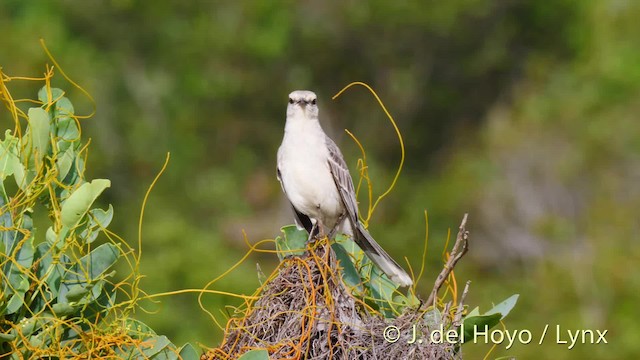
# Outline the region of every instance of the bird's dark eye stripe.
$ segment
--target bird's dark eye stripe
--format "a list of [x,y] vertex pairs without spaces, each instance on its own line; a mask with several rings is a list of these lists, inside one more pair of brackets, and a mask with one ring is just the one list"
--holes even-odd
[[295,101],[291,98],[289,98],[289,104],[293,104],[294,102]]

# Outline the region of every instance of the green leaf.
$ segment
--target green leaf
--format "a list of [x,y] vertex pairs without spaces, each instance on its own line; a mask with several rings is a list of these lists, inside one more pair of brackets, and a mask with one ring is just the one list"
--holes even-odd
[[84,270],[88,270],[88,280],[95,280],[113,265],[114,265],[120,254],[120,249],[115,245],[110,243],[106,243],[96,248],[91,252],[79,260],[83,269]]
[[64,271],[64,266],[60,263],[66,263],[67,259],[66,255],[61,255],[55,263],[53,260],[51,245],[47,242],[43,242],[38,245],[35,250],[34,261],[38,261],[38,266],[35,273],[38,278],[45,286],[31,305],[33,312],[36,313],[44,309],[46,304],[50,303],[57,297],[61,279]]
[[263,349],[254,349],[256,350],[251,350],[245,353],[237,359],[240,360],[269,360],[268,351]]
[[476,333],[476,329],[479,331],[484,331],[489,329],[496,325],[500,322],[501,316],[500,314],[494,314],[490,315],[483,315],[479,316],[467,317],[463,320],[462,326],[464,339],[464,342],[466,342],[474,339],[474,334]]
[[349,255],[352,262],[355,263],[360,264],[361,267],[367,265],[369,260],[365,257],[364,253],[353,240],[351,237],[344,234],[337,234],[335,238],[335,243],[340,244],[345,250]]
[[[5,230],[5,231],[0,232],[3,246],[4,245],[3,254],[12,254],[16,241],[16,236],[18,232],[14,231]],[[13,227],[13,223],[11,213],[8,211],[3,211],[0,215],[0,226],[8,229]],[[6,205],[5,199],[0,196],[0,208],[4,208]]]
[[38,324],[40,317],[38,316],[35,316],[25,319],[23,317],[23,321],[21,321],[20,326],[20,333],[24,336],[28,336],[32,334],[39,327]]
[[[54,109],[54,116],[58,123],[71,119],[74,120],[70,117],[74,114],[74,108],[71,102],[68,98],[63,96],[59,98],[56,102]],[[59,131],[56,135],[64,137]],[[73,138],[73,139],[77,138],[77,134]],[[75,121],[74,122],[75,125]]]
[[85,183],[75,190],[63,204],[61,212],[61,220],[63,225],[71,229],[75,227],[89,210],[92,204],[103,191],[110,186],[110,181],[105,179],[96,179],[89,183]]
[[80,237],[87,243],[92,243],[97,237],[100,231],[104,229],[109,225],[112,220],[113,216],[113,208],[110,204],[109,207],[106,211],[101,209],[92,209],[89,213],[89,220],[87,225],[85,229],[81,232]]
[[135,339],[144,339],[151,336],[157,336],[156,332],[144,323],[138,320],[130,318],[125,319],[125,326],[128,335]]
[[70,171],[74,162],[76,155],[73,147],[69,147],[69,148],[65,150],[62,154],[57,157],[56,167],[58,171],[58,175],[57,176],[58,180],[62,182],[66,178]]
[[275,240],[276,244],[276,248],[278,251],[278,257],[282,260],[288,256],[297,255],[302,255],[306,250],[306,244],[308,237],[307,231],[298,229],[295,225],[287,225],[289,226],[282,227],[281,230],[284,236],[282,237],[278,236]]
[[50,123],[49,116],[45,110],[41,108],[30,108],[28,111],[29,126],[27,132],[27,137],[30,137],[32,148],[32,154],[39,160],[43,158],[46,153],[47,153],[50,141]]
[[15,334],[9,333],[8,334],[0,333],[0,344],[4,342],[10,342],[14,340],[15,340],[16,336]]
[[[57,242],[58,236],[55,232],[52,227],[49,227],[46,232],[45,235],[45,240],[51,245],[58,245],[56,244]],[[60,249],[63,247],[57,247]]]
[[431,328],[434,328],[438,326],[443,323],[442,315],[440,311],[436,308],[432,307],[432,308],[426,311],[423,316],[424,321],[425,325],[426,325]]
[[501,314],[501,320],[505,318],[510,312],[516,304],[520,294],[514,294],[505,300],[486,312],[484,315]]
[[87,322],[94,323],[103,318],[106,312],[107,314],[113,307],[116,302],[116,292],[114,286],[104,280],[100,280],[91,288],[91,296],[85,297],[77,303],[82,305],[81,317]]
[[179,358],[182,360],[199,360],[200,356],[198,351],[192,344],[188,343],[184,345],[179,349]]
[[[45,104],[49,104],[49,99],[48,97],[49,93],[46,86],[43,86],[38,92],[38,100]],[[60,98],[64,95],[64,91],[58,88],[50,88],[51,99],[50,99],[52,102]]]
[[12,290],[13,294],[7,303],[4,313],[11,315],[17,312],[21,308],[25,305],[24,300],[25,295],[29,288],[29,283],[27,279],[23,277],[14,280],[17,286],[14,286]]
[[357,292],[362,292],[362,280],[358,271],[352,261],[347,251],[342,244],[336,243],[331,243],[332,248],[336,254],[339,262],[339,265],[342,269],[342,278],[345,283],[351,288],[355,288]]
[[0,144],[0,181],[4,181],[8,176],[12,175],[16,172],[24,173],[24,168],[18,156],[18,139],[11,135],[11,130],[7,130],[5,134],[5,139]]
[[420,304],[420,300],[414,295],[410,293],[406,295],[405,295],[401,293],[396,293],[396,294],[393,298],[393,303],[394,307],[398,308],[401,313],[403,308],[410,307],[416,307]]
[[[23,238],[20,232],[17,241],[13,250],[6,253],[15,260],[8,263],[5,268],[5,272],[7,279],[4,288],[5,294],[12,295],[5,310],[7,314],[12,314],[18,311],[24,303],[24,295],[29,290],[30,280],[29,282],[30,269],[32,265],[34,257],[33,232],[31,237],[23,241],[19,238]],[[23,228],[29,228],[30,225],[23,224]],[[27,214],[23,214],[25,219],[30,219]]]
[[394,316],[394,311],[392,310],[396,307],[393,301],[394,292],[399,286],[389,279],[387,277],[381,270],[374,266],[371,272],[371,275],[368,284],[375,302],[378,304],[379,310],[385,317],[390,318]]
[[171,358],[175,359],[177,357],[175,352],[172,351],[174,357],[168,357],[169,354],[165,353],[163,355],[163,350],[168,350],[174,347],[172,343],[168,339],[166,336],[162,335],[163,336],[155,336],[145,339],[142,347],[142,351],[141,353],[143,356],[155,359],[164,359]]
[[52,309],[56,316],[65,316],[73,314],[76,310],[76,308],[66,303],[57,303],[52,306]]
[[119,248],[111,243],[106,243],[96,248],[90,253],[81,258],[79,262],[66,271],[61,284],[58,296],[58,302],[67,303],[67,293],[75,286],[95,283],[109,268],[115,264],[120,254]]
[[[78,285],[72,286],[66,294],[65,298],[66,296],[67,301],[72,302],[77,302],[90,292],[91,288],[92,287],[87,284],[81,284],[83,285]],[[55,312],[55,307],[54,310]]]
[[54,117],[54,126],[52,130],[56,137],[58,148],[60,152],[70,149],[77,150],[80,139],[80,132],[76,120],[72,117],[74,113],[74,109],[72,103],[65,97],[61,97],[56,103],[53,111]]
[[475,307],[474,309],[469,312],[466,316],[467,317],[471,317],[478,316],[480,315],[479,308],[480,307]]

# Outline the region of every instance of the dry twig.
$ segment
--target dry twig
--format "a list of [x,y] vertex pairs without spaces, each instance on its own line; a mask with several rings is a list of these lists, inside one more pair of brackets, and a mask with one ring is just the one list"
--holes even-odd
[[428,305],[435,305],[435,301],[439,290],[452,271],[459,260],[465,255],[468,250],[468,237],[469,233],[466,229],[466,225],[468,214],[465,214],[459,227],[459,229],[454,246],[450,254],[449,258],[441,272],[438,276],[428,299],[425,303]]

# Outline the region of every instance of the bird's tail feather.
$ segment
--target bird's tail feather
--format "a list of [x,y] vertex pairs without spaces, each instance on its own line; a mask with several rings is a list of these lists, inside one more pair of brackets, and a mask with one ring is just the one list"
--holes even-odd
[[402,286],[410,286],[414,283],[411,278],[404,270],[373,238],[358,220],[356,228],[356,233],[353,239],[357,244],[373,262],[377,266],[394,282]]

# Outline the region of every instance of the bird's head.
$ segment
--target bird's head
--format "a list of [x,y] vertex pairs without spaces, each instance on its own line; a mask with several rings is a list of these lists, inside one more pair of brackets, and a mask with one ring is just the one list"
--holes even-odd
[[289,117],[303,116],[304,118],[313,119],[318,119],[318,114],[317,97],[314,92],[305,90],[297,90],[290,93],[288,102],[287,115]]

